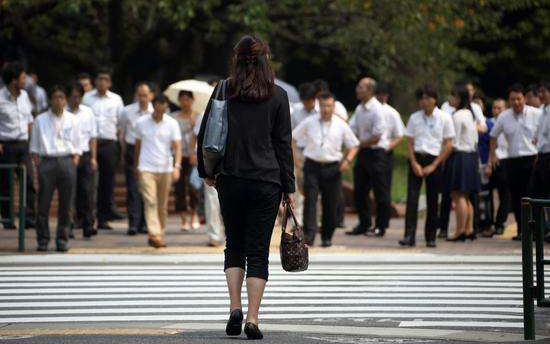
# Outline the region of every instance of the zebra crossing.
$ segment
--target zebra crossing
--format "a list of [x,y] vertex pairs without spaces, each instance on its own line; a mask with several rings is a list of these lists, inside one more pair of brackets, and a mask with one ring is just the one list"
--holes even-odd
[[[278,320],[313,322],[344,321],[368,321],[378,325],[408,328],[438,328],[461,329],[469,328],[522,329],[522,294],[521,265],[517,263],[474,262],[466,263],[412,262],[404,258],[399,262],[312,262],[308,271],[295,274],[284,272],[276,262],[271,265],[269,281],[262,304],[261,321]],[[0,323],[99,322],[152,321],[175,322],[226,321],[228,313],[228,299],[222,267],[219,263],[136,264],[120,263],[98,264],[21,264],[0,265]],[[243,305],[246,310],[247,298],[243,289]]]

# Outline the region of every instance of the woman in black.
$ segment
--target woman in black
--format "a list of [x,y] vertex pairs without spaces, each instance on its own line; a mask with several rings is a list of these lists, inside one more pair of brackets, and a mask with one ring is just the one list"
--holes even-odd
[[270,240],[281,199],[293,203],[290,195],[295,189],[291,143],[291,126],[289,104],[286,92],[274,83],[274,74],[269,62],[269,49],[267,44],[255,36],[244,36],[235,46],[227,92],[229,96],[228,107],[228,134],[224,160],[217,176],[206,176],[202,151],[205,127],[210,109],[210,104],[206,109],[198,137],[198,172],[208,185],[215,186],[218,192],[226,233],[225,263],[224,267],[231,301],[230,316],[226,329],[227,335],[240,335],[243,318],[241,300],[241,292],[246,270],[246,282],[248,298],[248,309],[244,331],[249,339],[262,339],[263,335],[258,327],[258,312],[268,275],[268,260]]

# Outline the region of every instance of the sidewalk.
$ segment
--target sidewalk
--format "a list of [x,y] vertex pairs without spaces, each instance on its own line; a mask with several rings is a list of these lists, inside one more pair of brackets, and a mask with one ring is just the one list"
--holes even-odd
[[[416,253],[453,254],[521,255],[521,243],[510,239],[515,233],[515,224],[510,224],[503,235],[490,238],[479,238],[473,242],[453,243],[438,239],[438,247],[434,249],[426,248],[423,233],[423,219],[419,219],[417,238],[417,246],[413,248],[400,248],[397,241],[403,236],[404,219],[400,218],[392,219],[389,230],[384,238],[361,236],[345,236],[345,231],[350,230],[356,223],[356,215],[348,214],[346,218],[346,229],[337,229],[333,241],[333,248],[323,248],[316,246],[311,249],[311,253],[339,253],[390,252],[394,251],[399,253],[412,252]],[[134,236],[126,235],[127,225],[126,221],[111,222],[115,230],[102,230],[90,240],[84,240],[80,229],[75,230],[76,238],[69,241],[70,253],[219,253],[223,252],[223,247],[207,247],[208,238],[205,233],[204,227],[187,232],[180,232],[179,216],[169,216],[166,240],[168,247],[163,249],[155,249],[147,246],[147,236],[142,234]],[[17,252],[17,231],[0,229],[0,254],[12,254]],[[25,238],[26,248],[26,253],[35,254],[36,242],[35,229],[27,229]],[[272,244],[272,251],[277,250],[280,234],[280,226],[277,225],[273,235]],[[50,223],[52,239],[50,243],[50,250],[55,250],[55,219],[52,218]],[[317,238],[316,245],[320,244],[321,239]],[[546,246],[550,255],[550,244]],[[451,229],[455,225],[451,222]]]

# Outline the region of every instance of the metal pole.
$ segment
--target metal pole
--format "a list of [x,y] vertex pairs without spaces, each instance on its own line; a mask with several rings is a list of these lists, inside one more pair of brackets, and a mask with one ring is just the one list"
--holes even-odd
[[8,171],[8,186],[9,184],[8,193],[9,197],[8,206],[8,218],[10,222],[11,223],[15,223],[14,218],[14,210],[13,212],[14,206],[14,175],[15,171],[10,167],[6,167]]
[[19,251],[25,251],[25,230],[26,192],[27,185],[26,184],[27,180],[26,175],[26,168],[23,166],[18,166],[17,170],[19,177],[19,209],[18,214],[19,220],[18,247]]
[[522,243],[523,293],[524,334],[524,340],[535,340],[534,304],[533,299],[533,255],[532,232],[529,225],[531,204],[529,198],[523,198],[521,202],[521,214],[522,236]]
[[544,283],[544,230],[545,230],[544,226],[545,224],[543,220],[544,216],[543,212],[545,208],[535,203],[536,205],[533,209],[533,213],[535,222],[534,226],[536,243],[535,249],[536,259],[536,292],[537,306],[541,307],[544,299],[545,288]]

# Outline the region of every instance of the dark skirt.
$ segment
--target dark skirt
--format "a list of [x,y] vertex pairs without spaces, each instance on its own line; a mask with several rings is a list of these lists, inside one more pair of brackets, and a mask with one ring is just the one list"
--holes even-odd
[[476,193],[480,191],[481,184],[479,166],[479,158],[477,152],[466,152],[454,151],[451,155],[447,163],[446,173],[445,177],[446,189],[449,192],[456,191],[466,193]]

